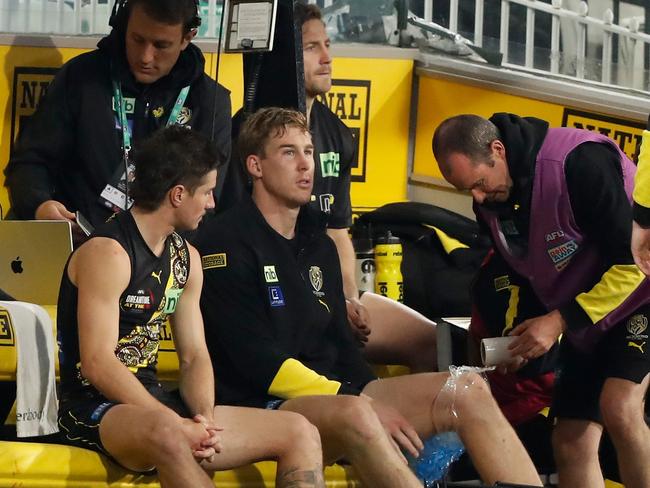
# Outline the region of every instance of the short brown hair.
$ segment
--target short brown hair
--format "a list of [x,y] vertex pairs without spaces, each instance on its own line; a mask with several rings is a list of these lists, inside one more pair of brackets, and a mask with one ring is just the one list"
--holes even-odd
[[136,148],[134,157],[135,163],[135,178],[129,192],[137,206],[148,211],[153,211],[159,208],[168,191],[176,185],[183,184],[192,195],[201,182],[202,178],[211,171],[216,169],[222,164],[216,148],[209,139],[200,133],[182,126],[174,125],[156,131]]
[[260,109],[249,117],[242,126],[238,138],[238,147],[240,156],[244,165],[247,157],[251,155],[257,155],[264,158],[264,150],[269,139],[283,136],[288,127],[295,127],[309,134],[309,128],[305,115],[295,110],[277,107],[269,107]]
[[297,2],[294,7],[294,19],[295,25],[302,27],[305,23],[311,20],[318,20],[322,21],[322,15],[320,10],[318,6],[314,4],[306,4],[299,2]]

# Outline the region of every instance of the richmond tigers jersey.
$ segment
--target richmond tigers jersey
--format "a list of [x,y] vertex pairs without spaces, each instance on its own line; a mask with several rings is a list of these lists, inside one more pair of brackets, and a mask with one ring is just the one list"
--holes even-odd
[[[130,212],[124,212],[117,215],[99,229],[92,237],[106,237],[118,241],[129,256],[131,264],[131,280],[119,300],[120,313],[118,342],[115,349],[115,356],[145,384],[157,382],[156,372],[161,328],[168,316],[174,312],[189,275],[189,252],[186,242],[176,232],[168,237],[162,255],[157,257],[149,248],[142,237]],[[61,377],[61,398],[97,392],[81,374],[77,316],[78,290],[69,280],[66,266],[62,280],[58,306],[59,353]]]

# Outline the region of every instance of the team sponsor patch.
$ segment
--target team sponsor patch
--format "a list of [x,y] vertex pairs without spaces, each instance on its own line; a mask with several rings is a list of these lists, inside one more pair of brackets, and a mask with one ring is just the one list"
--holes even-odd
[[270,305],[274,307],[286,306],[281,288],[278,286],[268,286],[269,293]]
[[557,270],[563,269],[569,262],[571,258],[577,251],[579,247],[575,240],[571,240],[558,246],[546,250],[555,266]]
[[329,152],[327,153],[320,153],[319,155],[321,167],[321,172],[323,177],[339,177],[340,173],[340,157],[339,153],[335,152]]
[[206,255],[202,257],[202,268],[205,270],[215,268],[222,268],[227,267],[227,257],[226,253],[220,253],[214,254]]
[[130,294],[126,295],[122,304],[122,310],[130,310],[143,311],[147,310],[151,308],[152,304],[153,295],[151,291],[145,292],[139,289],[138,294]]
[[171,288],[166,290],[165,295],[163,312],[166,314],[172,314],[176,309],[179,300],[182,294],[183,290],[182,288]]
[[331,207],[334,203],[334,195],[330,194],[322,194],[318,196],[320,209],[323,212],[327,214],[331,213]]
[[11,317],[8,311],[4,308],[0,307],[0,346],[15,346],[15,339]]
[[161,118],[164,113],[164,107],[161,106],[156,108],[152,111],[153,116],[156,118]]
[[510,288],[510,284],[509,277],[508,275],[504,275],[496,278],[494,280],[495,291],[499,292],[500,291],[505,290]]
[[279,281],[276,270],[274,265],[267,265],[269,266],[264,266],[264,274],[265,282],[268,283],[275,283]]

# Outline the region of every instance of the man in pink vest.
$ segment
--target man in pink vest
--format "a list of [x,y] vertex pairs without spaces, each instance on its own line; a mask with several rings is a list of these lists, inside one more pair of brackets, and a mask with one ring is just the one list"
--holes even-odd
[[557,381],[553,408],[557,421],[553,441],[561,487],[596,488],[605,486],[598,460],[598,448],[604,425],[617,448],[620,472],[627,488],[650,487],[650,432],[643,417],[643,405],[649,381],[650,361],[646,346],[650,296],[650,283],[635,265],[630,250],[632,215],[631,199],[635,167],[611,140],[599,134],[570,128],[549,128],[545,121],[503,113],[493,115],[489,120],[473,115],[459,115],[446,120],[436,130],[433,140],[433,151],[445,179],[457,188],[472,193],[477,220],[491,235],[495,249],[513,270],[528,280],[547,313],[523,322],[510,333],[518,338],[511,344],[511,354],[528,360],[541,356],[564,334],[561,349],[561,370]]

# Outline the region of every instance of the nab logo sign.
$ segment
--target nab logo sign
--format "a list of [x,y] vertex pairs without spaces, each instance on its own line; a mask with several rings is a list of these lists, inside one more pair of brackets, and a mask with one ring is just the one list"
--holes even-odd
[[565,108],[562,122],[562,126],[588,130],[597,132],[608,137],[618,144],[622,151],[633,161],[637,164],[642,138],[642,133],[645,128],[645,124],[598,114],[581,111]]
[[370,94],[371,80],[351,80],[333,79],[331,91],[318,98],[352,131],[357,149],[357,160],[352,162],[351,175],[351,180],[357,182],[364,182],[366,177],[366,163]]
[[13,147],[21,126],[26,123],[29,118],[35,111],[38,105],[45,94],[58,68],[24,67],[16,67],[14,71],[12,98],[12,106],[11,129],[10,151],[13,152]]

